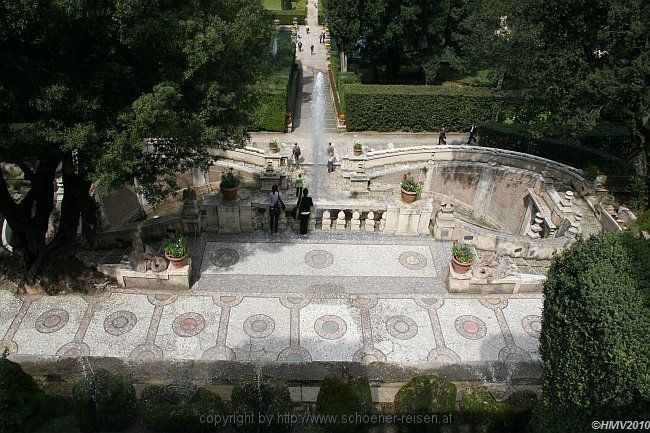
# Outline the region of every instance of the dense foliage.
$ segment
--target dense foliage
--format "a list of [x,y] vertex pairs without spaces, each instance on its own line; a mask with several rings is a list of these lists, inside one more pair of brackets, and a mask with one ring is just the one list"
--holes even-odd
[[339,48],[344,52],[356,52],[373,70],[374,76],[378,77],[378,68],[385,68],[389,79],[395,80],[402,64],[415,64],[423,67],[428,83],[432,82],[439,65],[440,55],[444,46],[444,32],[450,5],[449,0],[415,0],[411,1],[393,0],[324,0],[327,21],[333,36],[339,44]]
[[[259,59],[267,47],[271,29],[269,17],[260,3],[243,0],[206,1],[184,0],[105,1],[29,0],[1,0],[0,8],[0,162],[17,164],[30,184],[30,191],[19,204],[9,194],[4,177],[0,175],[0,211],[12,227],[14,250],[24,258],[29,283],[48,269],[55,273],[64,268],[59,261],[72,261],[80,216],[82,220],[82,235],[91,242],[97,224],[95,204],[88,193],[95,181],[104,189],[118,188],[137,179],[139,187],[154,201],[175,189],[175,174],[192,166],[205,167],[211,161],[206,149],[215,145],[234,146],[245,142],[258,89],[255,85],[261,73]],[[60,162],[65,191],[57,233],[48,244],[45,239],[51,213],[54,179]],[[150,152],[143,152],[144,139],[158,137]]]
[[467,388],[463,392],[460,407],[462,421],[475,427],[476,431],[500,433],[518,433],[526,430],[531,420],[533,409],[537,401],[537,395],[530,391],[522,391],[512,394],[506,401],[498,403],[484,386]]
[[[443,416],[451,413],[455,411],[456,387],[452,382],[444,378],[433,375],[425,375],[421,376],[415,376],[408,381],[398,392],[395,397],[394,406],[395,413],[399,414],[418,415],[434,415],[441,421]],[[444,426],[441,424],[432,424],[425,426],[414,424],[404,426],[408,429],[419,432],[424,431],[436,431]]]
[[[369,426],[356,422],[357,416],[361,417],[372,414],[372,399],[369,382],[366,376],[354,377],[343,380],[337,376],[331,375],[322,380],[316,403],[316,408],[319,413],[326,415],[336,415],[339,422],[335,423],[328,423],[326,426],[328,431],[344,433],[362,431],[361,428],[366,428]],[[352,422],[343,421],[344,417],[348,418]]]
[[[293,405],[287,384],[281,379],[270,375],[255,375],[249,374],[240,377],[233,388],[231,400],[233,412],[237,414],[253,414],[253,420],[259,420],[262,413],[269,420],[271,416],[275,416],[275,422],[264,426],[264,431],[277,433],[288,431],[291,427],[290,423],[282,422],[277,418],[277,414],[292,414]],[[248,423],[241,427],[241,431],[250,432],[260,431],[261,426],[255,423]]]
[[465,130],[471,122],[479,123],[508,117],[519,109],[520,101],[505,93],[483,88],[459,87],[391,85],[371,85],[350,84],[341,86],[345,102],[345,111],[349,131],[373,130],[378,131],[424,131],[438,130],[443,123],[448,130]]
[[590,421],[595,420],[624,420],[647,419],[650,415],[650,342],[647,334],[650,327],[650,281],[648,273],[650,268],[650,241],[634,238],[630,233],[603,233],[586,240],[579,240],[564,252],[552,265],[544,289],[545,294],[540,345],[540,351],[544,364],[542,407],[540,411],[541,430],[545,432],[569,432],[592,431]]
[[201,416],[216,416],[224,413],[224,404],[219,396],[203,388],[199,388],[190,384],[178,383],[166,386],[154,385],[146,387],[142,392],[140,400],[143,423],[149,431],[159,433],[205,433],[218,431],[220,426],[213,423],[201,422]]
[[[546,135],[552,129],[545,125],[540,126],[517,124],[510,125],[495,123],[484,123],[479,126],[480,142],[481,146],[500,148],[531,154],[563,163],[573,167],[583,169],[595,166],[601,173],[610,174],[627,175],[633,170],[626,161],[592,147],[581,146],[580,141],[570,137],[560,138],[552,138]],[[590,139],[584,139],[596,147],[600,147],[593,134]],[[607,146],[609,142],[606,136],[603,142],[603,146]]]
[[93,372],[75,384],[73,391],[74,414],[79,427],[83,432],[120,431],[132,426],[138,416],[138,405],[135,390],[130,380],[125,376],[112,374],[104,370],[100,369]]
[[292,94],[292,84],[296,73],[295,54],[295,45],[291,39],[290,31],[278,31],[270,49],[270,58],[267,63],[265,78],[260,82],[261,96],[260,103],[253,114],[254,119],[253,128],[269,131],[284,132],[285,126],[286,114],[289,110]]

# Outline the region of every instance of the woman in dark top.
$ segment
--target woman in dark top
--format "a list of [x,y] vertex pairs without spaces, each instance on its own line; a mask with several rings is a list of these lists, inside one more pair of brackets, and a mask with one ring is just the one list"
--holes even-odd
[[310,215],[310,210],[313,205],[313,201],[311,197],[308,197],[308,189],[304,187],[303,192],[303,196],[299,200],[298,205],[300,216],[299,214],[300,222],[300,234],[303,235],[307,233],[308,229],[308,223]]

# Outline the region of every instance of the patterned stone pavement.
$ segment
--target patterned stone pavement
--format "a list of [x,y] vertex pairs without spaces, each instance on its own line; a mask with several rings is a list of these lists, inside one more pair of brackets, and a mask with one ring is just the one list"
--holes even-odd
[[[203,263],[199,263],[200,277],[191,292],[169,293],[122,289],[96,296],[71,295],[55,297],[22,295],[17,297],[6,291],[0,291],[0,346],[8,347],[12,356],[44,357],[67,356],[91,356],[139,359],[164,358],[174,360],[230,360],[260,362],[338,361],[381,362],[420,366],[442,363],[537,360],[542,298],[541,294],[527,294],[488,296],[445,294],[440,288],[447,258],[440,255],[449,247],[423,238],[357,239],[353,242],[322,237],[294,241],[250,239],[238,243],[222,238],[206,238],[194,249],[204,249]],[[264,279],[273,277],[276,282],[264,286]],[[381,290],[365,291],[373,286],[382,286]]]

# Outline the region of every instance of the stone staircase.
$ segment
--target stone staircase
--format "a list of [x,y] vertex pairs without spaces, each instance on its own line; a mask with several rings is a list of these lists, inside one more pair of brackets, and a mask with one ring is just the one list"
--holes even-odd
[[326,76],[323,87],[326,95],[328,95],[326,108],[325,119],[325,133],[337,133],[337,127],[338,123],[337,119],[337,115],[333,98],[332,93],[332,89],[329,80]]

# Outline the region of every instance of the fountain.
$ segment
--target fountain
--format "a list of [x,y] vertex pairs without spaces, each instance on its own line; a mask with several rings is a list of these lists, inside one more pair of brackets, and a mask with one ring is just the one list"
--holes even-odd
[[325,143],[323,141],[325,121],[326,99],[324,89],[324,76],[322,72],[318,72],[314,84],[312,95],[312,118],[313,122],[312,135],[312,156],[313,160],[310,190],[313,197],[317,196],[318,192],[319,178],[325,156]]

